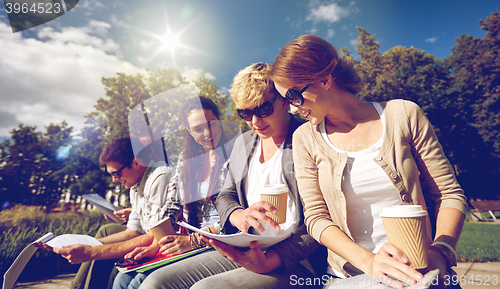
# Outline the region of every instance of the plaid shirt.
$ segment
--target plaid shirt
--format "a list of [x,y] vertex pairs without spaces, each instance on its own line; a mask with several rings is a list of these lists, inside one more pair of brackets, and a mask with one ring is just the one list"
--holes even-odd
[[[185,151],[182,151],[179,156],[176,168],[175,173],[171,180],[168,188],[167,205],[164,217],[170,217],[171,220],[175,220],[175,222],[181,220],[189,221],[189,212],[186,210],[181,208],[181,204],[185,204],[185,192],[180,176],[185,163]],[[196,201],[196,206],[199,209],[197,213],[199,224],[204,219],[211,218],[208,214],[210,211],[215,210],[215,205],[211,202],[207,202],[204,198]],[[229,165],[229,158],[223,165],[219,177],[219,189],[216,193],[217,195],[224,184]],[[213,159],[211,165],[213,167],[215,163],[215,159]],[[182,210],[182,216],[180,213]]]
[[133,186],[130,190],[130,201],[132,209],[129,219],[127,223],[127,227],[139,233],[143,234],[149,232],[150,225],[153,224],[162,219],[164,211],[165,211],[167,206],[171,206],[174,204],[169,204],[167,193],[168,184],[173,174],[173,170],[171,167],[167,167],[163,161],[158,163],[150,163],[147,168],[140,183]]

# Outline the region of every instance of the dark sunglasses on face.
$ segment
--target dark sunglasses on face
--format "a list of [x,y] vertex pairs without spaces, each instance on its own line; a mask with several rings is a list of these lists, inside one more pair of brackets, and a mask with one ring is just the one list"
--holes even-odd
[[285,100],[286,98],[287,102],[294,106],[299,107],[301,107],[302,106],[304,102],[304,98],[302,94],[311,84],[308,84],[301,90],[300,91],[293,89],[288,90],[285,95]]
[[251,121],[253,116],[254,115],[255,115],[260,118],[264,118],[269,116],[274,113],[274,109],[273,105],[280,95],[278,93],[272,102],[265,102],[261,105],[254,108],[252,110],[248,109],[237,109],[237,112],[240,117],[246,121]]
[[121,178],[121,174],[120,174],[123,169],[127,167],[132,163],[130,162],[126,164],[119,169],[119,170],[109,173],[111,176],[117,178],[115,179],[119,179]]

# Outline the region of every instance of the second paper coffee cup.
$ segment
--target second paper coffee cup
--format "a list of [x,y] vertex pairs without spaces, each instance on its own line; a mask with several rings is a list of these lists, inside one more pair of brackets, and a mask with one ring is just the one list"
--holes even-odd
[[261,191],[261,196],[262,200],[267,202],[275,207],[277,211],[276,215],[266,212],[266,215],[272,219],[279,224],[282,224],[286,222],[287,203],[288,191],[288,187],[283,184],[275,184],[273,185],[268,185],[264,186],[262,193]]
[[398,206],[387,207],[383,209],[381,215],[383,223],[389,243],[393,245],[399,249],[407,256],[410,261],[410,267],[417,269],[424,268],[428,265],[426,236],[427,232],[426,227],[426,220],[427,212],[419,205],[402,205]]
[[172,223],[169,218],[165,218],[154,224],[150,229],[156,241],[159,242],[160,239],[167,235],[171,235],[175,234],[174,229],[173,231]]

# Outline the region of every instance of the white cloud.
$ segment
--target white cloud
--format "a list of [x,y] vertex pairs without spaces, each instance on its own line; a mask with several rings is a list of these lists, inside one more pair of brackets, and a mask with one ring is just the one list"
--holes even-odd
[[317,29],[314,27],[308,30],[309,35],[310,34],[316,34],[317,33]]
[[144,57],[139,56],[137,57],[136,58],[137,63],[138,63],[143,66],[145,66],[147,64],[148,60],[148,59]]
[[148,50],[152,47],[158,44],[157,43],[156,41],[151,41],[139,40],[139,47],[143,50],[147,51]]
[[353,13],[357,12],[359,10],[353,6],[356,4],[352,1],[349,6],[343,7],[334,2],[330,1],[325,3],[318,0],[311,0],[309,4],[310,10],[308,15],[306,18],[307,21],[313,21],[314,23],[325,22],[329,24],[337,22]]
[[119,45],[111,39],[102,39],[107,36],[107,31],[111,26],[107,23],[99,21],[91,20],[88,26],[79,28],[73,27],[68,27],[62,28],[60,32],[55,31],[52,27],[45,27],[40,30],[38,34],[38,37],[43,40],[47,40],[50,42],[58,43],[63,45],[68,44],[75,44],[81,46],[91,46],[96,49],[108,52],[119,53],[120,51]]
[[129,26],[126,22],[121,19],[119,19],[116,15],[112,14],[110,17],[111,23],[118,27],[129,28]]
[[84,115],[91,111],[98,98],[103,97],[105,92],[101,81],[101,77],[114,77],[118,71],[128,74],[144,73],[144,71],[125,61],[121,57],[120,46],[106,35],[110,24],[97,21],[90,21],[85,27],[69,27],[58,29],[47,27],[40,29],[38,33],[38,39],[30,38],[23,38],[23,33],[13,33],[7,24],[0,22],[0,88],[0,112],[3,116],[0,120],[0,136],[9,135],[9,131],[21,122],[27,125],[36,126],[40,129],[51,123],[59,123],[65,120],[78,131],[84,126]]
[[355,38],[356,39],[351,39],[349,43],[350,43],[351,46],[356,46],[356,45],[359,41],[359,39]]
[[229,94],[229,88],[225,86],[221,86],[220,88],[219,86],[219,91],[224,94]]
[[437,37],[431,37],[433,38],[428,38],[423,41],[427,42],[434,43],[437,41]]
[[206,78],[213,81],[217,78],[212,74],[208,72],[204,72],[202,68],[191,66],[186,66],[182,68],[181,67],[181,72],[182,76],[186,78],[187,81],[194,81],[199,79],[199,77],[203,75]]
[[329,39],[333,38],[333,37],[335,33],[336,32],[332,29],[330,27],[327,31],[327,38],[331,38]]
[[116,8],[121,6],[121,7],[125,6],[125,3],[121,1],[117,0],[117,1],[112,2],[112,4],[111,4],[113,8]]
[[75,7],[83,8],[89,10],[89,11],[100,10],[106,7],[103,4],[97,0],[81,0],[83,1],[79,1],[78,5]]

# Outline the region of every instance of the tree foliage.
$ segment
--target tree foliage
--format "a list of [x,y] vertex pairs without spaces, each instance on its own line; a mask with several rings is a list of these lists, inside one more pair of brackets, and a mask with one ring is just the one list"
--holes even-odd
[[72,139],[71,135],[72,129],[65,121],[58,125],[51,124],[45,128],[45,132],[37,132],[35,126],[25,126],[21,124],[11,131],[11,140],[5,140],[0,146],[0,202],[18,203],[37,205],[52,205],[58,202],[60,195],[71,185],[71,180],[63,173],[65,165],[64,161],[68,145],[71,145]]
[[457,44],[452,48],[452,55],[445,59],[445,63],[450,70],[451,81],[449,91],[449,96],[453,101],[454,112],[452,114],[456,124],[450,125],[456,133],[454,141],[450,139],[450,146],[460,144],[464,148],[460,152],[463,161],[461,166],[467,178],[461,177],[465,186],[479,196],[488,199],[498,197],[497,183],[500,176],[500,44],[500,12],[494,12],[484,20],[479,21],[481,29],[487,31],[485,38],[474,38],[470,35],[464,35],[456,39]]
[[[375,36],[358,27],[358,40],[357,49],[361,59],[355,64],[365,83],[359,95],[360,99],[367,101],[384,101],[392,99],[405,99],[413,101],[421,106],[434,126],[448,157],[457,170],[459,180],[469,197],[489,199],[497,198],[499,194],[496,183],[500,176],[500,60],[499,56],[500,46],[500,16],[497,11],[478,23],[487,33],[486,38],[476,38],[464,35],[456,39],[457,44],[452,50],[452,54],[443,61],[419,49],[396,46],[383,53],[379,52],[380,45],[375,40]],[[343,48],[343,53],[349,53]]]

